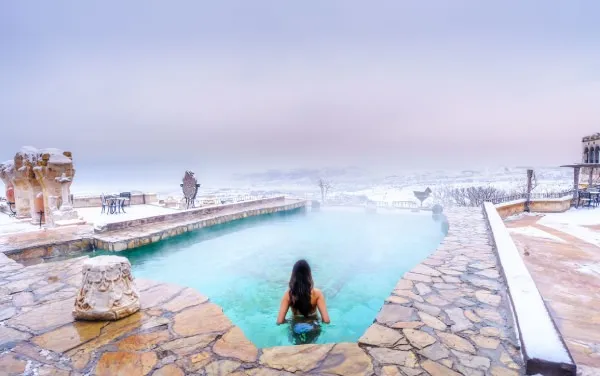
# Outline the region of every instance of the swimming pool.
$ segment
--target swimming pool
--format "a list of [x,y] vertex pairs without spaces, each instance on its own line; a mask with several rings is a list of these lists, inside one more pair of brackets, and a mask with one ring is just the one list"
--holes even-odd
[[297,343],[297,338],[290,335],[289,325],[275,325],[280,300],[287,286],[292,266],[297,259],[304,258],[310,263],[316,287],[321,288],[325,294],[332,323],[323,327],[318,337],[311,340],[315,343],[355,342],[373,321],[374,317],[402,274],[417,264],[433,252],[444,236],[439,222],[433,220],[430,213],[410,213],[370,214],[357,210],[326,210],[312,213],[300,211],[249,218],[200,230],[129,251],[119,253],[130,259],[135,277],[174,283],[194,288],[222,307],[226,315],[260,348]]

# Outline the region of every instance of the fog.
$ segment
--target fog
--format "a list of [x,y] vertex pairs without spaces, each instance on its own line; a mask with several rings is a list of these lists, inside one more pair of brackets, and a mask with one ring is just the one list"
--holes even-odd
[[598,131],[600,84],[600,27],[597,22],[600,6],[596,1],[549,2],[545,1],[449,2],[440,0],[428,2],[373,1],[307,1],[295,4],[273,1],[171,2],[59,1],[47,3],[6,2],[0,6],[0,117],[3,137],[0,160],[9,159],[23,144],[72,150],[80,177],[110,181],[127,177],[139,181],[180,178],[186,168],[217,181],[237,173],[279,168],[353,166],[389,173],[418,168],[476,168],[509,165],[558,165],[578,160],[580,136]]

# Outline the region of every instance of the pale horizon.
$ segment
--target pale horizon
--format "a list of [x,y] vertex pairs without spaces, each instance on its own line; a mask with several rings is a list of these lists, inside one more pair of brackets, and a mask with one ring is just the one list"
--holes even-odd
[[477,169],[489,166],[555,166],[580,161],[580,137],[599,131],[600,63],[600,27],[596,21],[600,5],[595,1],[553,2],[479,2],[475,1],[414,3],[390,1],[364,3],[355,1],[307,2],[292,5],[273,1],[200,3],[196,2],[54,2],[28,6],[23,2],[0,5],[0,45],[5,54],[0,62],[0,115],[4,141],[0,160],[9,159],[24,145],[72,150],[77,170],[120,170],[117,175],[131,173],[192,169],[200,174],[231,174],[272,169],[311,168],[353,165],[390,174],[412,169]]

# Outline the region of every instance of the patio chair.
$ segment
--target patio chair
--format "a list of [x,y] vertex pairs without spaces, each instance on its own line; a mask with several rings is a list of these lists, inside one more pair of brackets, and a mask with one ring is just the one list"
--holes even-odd
[[128,198],[124,204],[123,206],[130,206],[131,204],[131,192],[122,192],[118,195],[121,197]]
[[593,201],[592,196],[590,192],[582,191],[580,191],[578,196],[577,209],[581,206],[587,206],[589,209],[593,203]]
[[107,212],[108,212],[108,205],[105,197],[104,194],[101,194],[100,199],[101,197],[101,214]]

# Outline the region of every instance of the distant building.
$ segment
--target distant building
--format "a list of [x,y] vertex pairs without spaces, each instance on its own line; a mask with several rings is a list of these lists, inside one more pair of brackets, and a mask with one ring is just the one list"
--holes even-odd
[[[597,165],[600,164],[600,133],[595,133],[582,138],[581,161],[582,164],[580,172],[583,187],[592,184],[596,184],[600,183],[600,169]],[[585,164],[596,164],[595,166],[586,167]]]
[[591,135],[583,137],[582,140],[582,156],[581,163],[600,163],[600,133],[596,133]]
[[[594,134],[583,137],[581,143],[582,141],[581,157],[580,162],[561,166],[564,167],[573,168],[574,173],[573,186],[573,193],[574,199],[577,199],[579,189],[594,186],[600,185],[600,133],[594,133]],[[585,183],[580,181],[582,180],[586,181]]]

